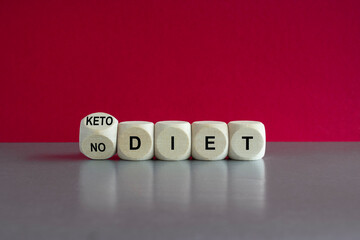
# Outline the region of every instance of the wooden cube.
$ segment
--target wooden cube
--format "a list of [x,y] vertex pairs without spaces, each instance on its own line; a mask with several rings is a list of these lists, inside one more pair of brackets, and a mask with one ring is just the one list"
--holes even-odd
[[149,160],[153,158],[154,154],[154,125],[152,122],[140,121],[128,121],[119,123],[118,130],[118,140],[117,149],[119,157],[124,160]]
[[266,145],[265,128],[263,123],[256,121],[233,121],[228,124],[229,128],[230,141],[229,152],[229,158],[236,160],[255,160],[260,159],[264,157]]
[[117,136],[117,132],[118,120],[112,116],[106,113],[98,112],[89,115],[82,119],[80,125],[79,144],[80,150],[84,155],[92,159],[106,159],[111,157],[115,154],[116,150]]
[[162,121],[155,124],[155,157],[160,160],[184,160],[189,158],[191,154],[191,126],[189,122],[181,121]]
[[192,158],[199,160],[222,160],[227,156],[228,152],[228,127],[225,122],[213,121],[199,121],[192,124]]

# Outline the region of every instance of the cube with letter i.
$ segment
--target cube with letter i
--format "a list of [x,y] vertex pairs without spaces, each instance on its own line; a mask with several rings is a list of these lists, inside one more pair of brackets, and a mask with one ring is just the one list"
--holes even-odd
[[191,126],[189,122],[183,121],[160,121],[155,124],[155,157],[160,160],[185,160],[189,158],[191,154]]

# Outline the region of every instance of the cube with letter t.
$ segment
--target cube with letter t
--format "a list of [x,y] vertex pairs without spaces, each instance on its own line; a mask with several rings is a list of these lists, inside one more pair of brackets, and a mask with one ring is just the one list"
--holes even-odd
[[265,128],[263,123],[256,121],[233,121],[228,124],[229,128],[229,135],[230,140],[229,155],[230,158],[236,160],[255,160],[260,159],[264,157],[266,144],[265,133]]

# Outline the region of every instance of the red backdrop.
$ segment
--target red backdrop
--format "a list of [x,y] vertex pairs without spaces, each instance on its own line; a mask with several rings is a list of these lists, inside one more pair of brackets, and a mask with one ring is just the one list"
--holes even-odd
[[92,112],[103,111],[114,115],[119,121],[132,120],[186,120],[191,122],[197,120],[259,120],[265,123],[268,141],[360,141],[360,1],[288,0],[276,1],[202,0],[90,1],[56,0],[29,1],[1,0],[0,5],[0,77],[1,81],[0,142],[32,141],[77,141],[79,124],[82,117]]

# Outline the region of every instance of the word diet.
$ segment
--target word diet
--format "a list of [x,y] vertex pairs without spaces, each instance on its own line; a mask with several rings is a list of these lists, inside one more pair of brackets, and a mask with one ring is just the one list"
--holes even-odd
[[219,121],[199,121],[191,123],[184,121],[160,121],[155,124],[151,122],[141,121],[136,121],[118,122],[118,120],[109,114],[98,112],[89,115],[82,119],[80,125],[79,143],[81,152],[89,158],[94,159],[107,159],[113,156],[117,152],[120,158],[126,160],[147,160],[151,159],[155,156],[158,160],[187,160],[191,155],[193,159],[202,160],[221,160],[229,156],[230,159],[239,160],[256,160],[264,157],[266,144],[265,133],[265,127],[261,122],[255,121],[233,121],[227,124]]

